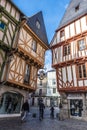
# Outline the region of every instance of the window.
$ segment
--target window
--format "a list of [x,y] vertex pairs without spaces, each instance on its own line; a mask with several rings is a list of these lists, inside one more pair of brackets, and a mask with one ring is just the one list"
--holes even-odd
[[42,95],[42,89],[39,89],[39,96]]
[[53,88],[53,93],[56,93],[56,88]]
[[77,12],[79,10],[79,6],[78,4],[75,8],[75,12]]
[[37,44],[35,40],[33,40],[32,45],[32,49],[35,53],[36,52]]
[[42,86],[42,80],[40,80],[40,86]]
[[78,65],[78,77],[81,78],[86,78],[87,77],[86,70],[86,65],[84,64],[80,65]]
[[86,44],[84,39],[82,39],[78,41],[78,50],[80,51],[86,49]]
[[29,84],[30,74],[30,67],[27,63],[26,65],[26,69],[24,79],[24,83]]
[[0,29],[5,30],[6,24],[2,21],[0,21]]
[[7,93],[2,93],[4,94],[0,95],[0,114],[16,114],[20,113],[21,106],[21,102],[23,98],[23,96],[19,93],[15,93],[17,92],[13,93],[15,92],[5,92]]
[[36,26],[39,30],[40,28],[40,23],[37,19],[36,24]]
[[57,54],[55,52],[54,56],[56,60],[57,58]]
[[65,35],[64,30],[61,30],[60,33],[60,38],[64,37]]
[[77,116],[81,117],[82,115],[83,107],[83,103],[82,99],[70,99],[70,112],[71,116]]
[[71,51],[71,47],[69,43],[68,45],[64,46],[64,56],[69,55]]
[[52,81],[53,86],[54,85],[56,84],[56,80],[54,78]]

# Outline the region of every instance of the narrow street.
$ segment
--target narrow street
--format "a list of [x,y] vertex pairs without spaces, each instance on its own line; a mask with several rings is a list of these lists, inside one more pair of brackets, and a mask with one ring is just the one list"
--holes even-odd
[[[79,120],[72,119],[68,119],[61,121],[59,121],[56,117],[53,119],[51,119],[49,113],[50,113],[49,108],[47,108],[45,109],[44,118],[42,121],[39,120],[38,115],[38,108],[30,108],[32,109],[31,111],[31,115],[29,115],[27,121],[23,123],[21,123],[20,117],[11,118],[5,119],[7,118],[1,119],[0,120],[0,130],[87,130],[87,122]],[[36,118],[32,117],[32,113],[37,113],[37,114]]]

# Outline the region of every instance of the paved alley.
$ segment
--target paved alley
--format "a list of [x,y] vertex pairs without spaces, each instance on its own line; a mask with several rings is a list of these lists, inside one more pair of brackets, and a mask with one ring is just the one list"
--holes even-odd
[[[30,116],[29,114],[27,121],[23,123],[21,123],[20,117],[0,119],[0,130],[87,130],[87,122],[79,120],[71,119],[60,121],[55,117],[56,118],[52,119],[50,117],[48,111],[49,113],[49,111],[48,107],[45,111],[44,118],[42,121],[39,120],[38,115],[38,108],[32,108],[31,112],[35,112],[37,113],[37,114],[36,118],[32,117],[32,113],[31,114]],[[47,112],[48,114],[46,114]]]

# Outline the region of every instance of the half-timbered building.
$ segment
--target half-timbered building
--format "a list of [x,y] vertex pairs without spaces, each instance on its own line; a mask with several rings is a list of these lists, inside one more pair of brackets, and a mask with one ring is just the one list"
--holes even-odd
[[63,115],[67,117],[77,117],[86,119],[87,115],[87,1],[85,0],[71,0],[61,21],[60,22],[58,29],[55,32],[55,34],[50,44],[52,52],[52,68],[53,66],[56,70],[57,82],[58,91],[60,92],[62,100],[61,98],[62,107],[61,105],[61,107],[64,113]]
[[49,47],[44,23],[42,12],[40,12],[29,18],[25,16],[24,15],[15,5],[12,1],[8,0],[0,0],[0,115],[3,116],[8,116],[13,114],[17,115],[20,114],[21,106],[22,102],[27,98],[30,92],[34,92],[36,90],[37,86],[37,71],[44,66],[44,62],[45,52]]

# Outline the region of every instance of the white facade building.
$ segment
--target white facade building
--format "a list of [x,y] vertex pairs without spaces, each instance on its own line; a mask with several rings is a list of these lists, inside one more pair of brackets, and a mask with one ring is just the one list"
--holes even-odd
[[60,96],[57,90],[56,76],[56,71],[55,70],[51,70],[47,72],[47,106],[52,106],[50,105],[58,106],[59,98]]

